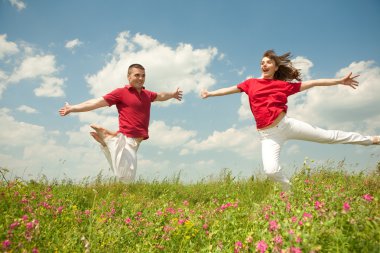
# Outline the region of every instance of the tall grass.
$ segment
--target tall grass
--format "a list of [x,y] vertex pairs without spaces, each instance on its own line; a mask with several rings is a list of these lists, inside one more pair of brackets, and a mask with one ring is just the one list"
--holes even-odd
[[177,176],[171,180],[147,182],[139,181],[128,185],[100,177],[92,182],[87,179],[78,184],[68,180],[48,182],[45,178],[35,181],[26,181],[15,179],[8,181],[4,175],[5,169],[0,170],[3,177],[0,187],[0,247],[3,252],[380,252],[380,211],[379,207],[380,173],[376,171],[369,174],[344,172],[344,168],[323,166],[312,169],[307,163],[292,179],[293,186],[291,192],[282,192],[272,181],[252,179],[234,179],[228,169],[219,179],[212,181],[203,181],[193,184],[182,184]]

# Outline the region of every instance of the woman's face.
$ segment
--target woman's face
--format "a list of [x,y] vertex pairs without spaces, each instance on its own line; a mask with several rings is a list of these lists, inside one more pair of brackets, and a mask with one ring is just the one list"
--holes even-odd
[[267,57],[263,57],[261,62],[261,66],[262,76],[261,78],[268,79],[273,79],[275,73],[278,69],[278,65],[277,67],[275,61]]

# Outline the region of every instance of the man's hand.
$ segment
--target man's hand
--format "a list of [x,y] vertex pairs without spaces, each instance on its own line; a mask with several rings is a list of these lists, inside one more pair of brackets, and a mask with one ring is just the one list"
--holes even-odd
[[71,107],[67,101],[64,106],[65,107],[63,107],[59,110],[59,114],[62,116],[65,116],[70,113],[70,109]]
[[182,100],[182,97],[183,91],[178,88],[177,88],[176,92],[173,93],[173,98],[174,98],[180,101]]

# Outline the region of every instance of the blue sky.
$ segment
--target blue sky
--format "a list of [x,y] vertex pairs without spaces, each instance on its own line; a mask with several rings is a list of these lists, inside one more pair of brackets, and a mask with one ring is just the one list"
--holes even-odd
[[[265,50],[274,49],[278,53],[292,52],[294,62],[302,71],[304,80],[322,78],[340,77],[351,71],[360,74],[360,86],[355,91],[344,87],[315,88],[289,98],[289,115],[324,128],[356,131],[370,135],[380,133],[379,95],[380,91],[380,4],[378,0],[355,1],[278,1],[211,1],[203,0],[183,1],[165,0],[127,1],[73,0],[57,1],[0,0],[0,166],[10,169],[12,177],[34,178],[44,175],[51,179],[95,177],[101,172],[106,176],[111,175],[106,161],[98,146],[89,134],[91,122],[117,130],[117,115],[114,107],[62,117],[58,116],[58,110],[66,101],[75,104],[107,93],[126,84],[127,67],[136,61],[146,67],[146,88],[155,91],[173,91],[179,86],[184,92],[183,102],[154,103],[151,116],[150,139],[142,143],[138,155],[138,177],[148,180],[170,178],[180,172],[182,181],[191,182],[216,177],[224,167],[240,178],[263,174],[262,169],[260,144],[245,93],[203,100],[198,97],[201,88],[212,90],[237,84],[249,77],[260,77],[260,58]],[[314,160],[313,166],[345,161],[347,170],[372,171],[380,158],[380,148],[346,145],[325,145],[290,140],[283,148],[281,159],[284,172],[290,176],[301,167],[305,159]]]

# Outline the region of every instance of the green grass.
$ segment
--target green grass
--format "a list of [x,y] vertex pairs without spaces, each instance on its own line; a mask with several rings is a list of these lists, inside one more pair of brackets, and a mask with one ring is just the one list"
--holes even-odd
[[36,181],[25,181],[18,179],[6,180],[4,175],[6,170],[0,169],[3,176],[0,187],[0,247],[3,252],[257,252],[380,252],[380,210],[379,206],[380,176],[379,171],[368,174],[344,172],[344,168],[331,168],[327,166],[312,169],[306,164],[292,179],[292,193],[282,193],[276,184],[268,180],[241,179],[237,180],[227,171],[216,181],[204,181],[194,184],[182,184],[178,177],[171,180],[149,182],[139,181],[127,185],[100,177],[92,182],[85,180],[80,183],[74,183],[70,180],[48,182],[43,178]]

